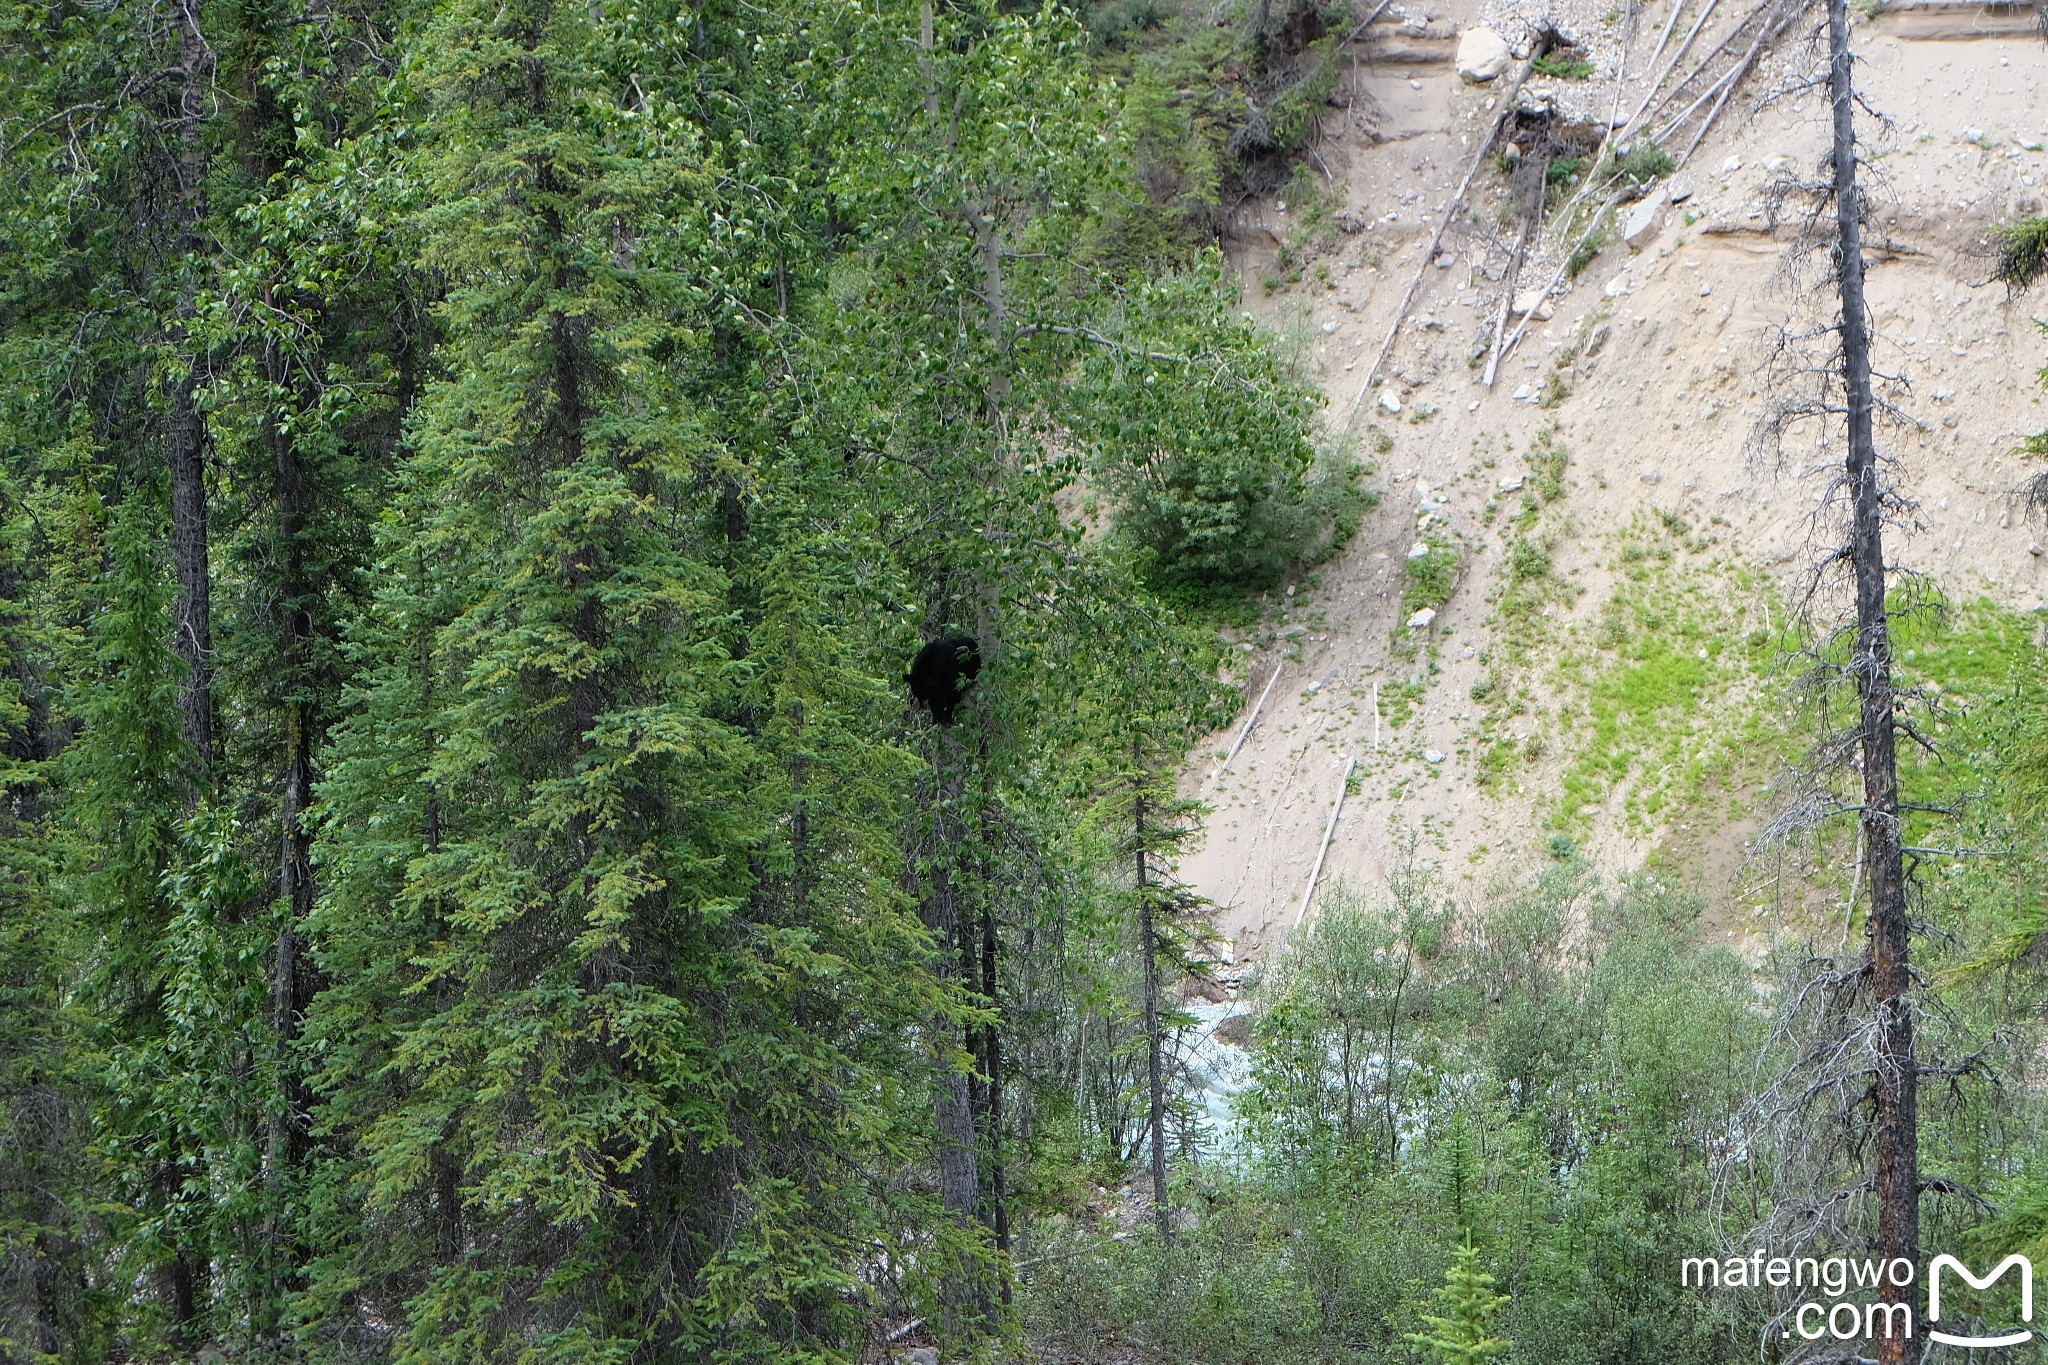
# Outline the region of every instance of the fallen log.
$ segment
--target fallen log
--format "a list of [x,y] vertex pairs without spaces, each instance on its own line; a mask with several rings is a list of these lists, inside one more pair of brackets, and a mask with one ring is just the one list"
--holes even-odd
[[1346,412],[1346,427],[1350,425],[1362,399],[1389,354],[1426,271],[1437,256],[1444,238],[1489,151],[1514,110],[1515,101],[1533,69],[1533,61],[1548,49],[1540,39],[1529,59],[1518,63],[1512,80],[1505,91],[1500,110],[1480,144],[1464,177],[1442,214],[1442,219],[1397,309],[1380,349],[1365,375]]

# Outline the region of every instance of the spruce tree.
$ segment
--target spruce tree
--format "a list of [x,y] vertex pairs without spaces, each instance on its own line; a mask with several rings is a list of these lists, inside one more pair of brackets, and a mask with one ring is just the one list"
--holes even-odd
[[1443,1311],[1438,1315],[1422,1315],[1429,1331],[1405,1333],[1403,1339],[1423,1350],[1431,1360],[1443,1365],[1473,1365],[1505,1354],[1513,1343],[1491,1335],[1492,1320],[1509,1296],[1493,1293],[1493,1277],[1480,1268],[1479,1254],[1468,1233],[1455,1252],[1443,1285],[1431,1295]]

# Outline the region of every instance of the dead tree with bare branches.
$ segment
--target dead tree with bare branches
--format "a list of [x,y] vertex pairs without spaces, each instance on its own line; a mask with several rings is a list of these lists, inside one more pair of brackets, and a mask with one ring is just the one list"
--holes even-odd
[[[1796,380],[1759,429],[1775,447],[1793,425],[1823,420],[1842,442],[1842,470],[1826,500],[1843,534],[1817,564],[1808,605],[1830,600],[1847,607],[1801,682],[1823,701],[1843,691],[1854,695],[1849,721],[1826,731],[1766,836],[1780,843],[1839,815],[1857,816],[1860,856],[1854,883],[1867,898],[1864,950],[1857,959],[1810,955],[1792,974],[1779,1040],[1792,1060],[1759,1104],[1781,1163],[1774,1215],[1765,1231],[1775,1246],[1847,1245],[1862,1239],[1883,1263],[1904,1259],[1917,1273],[1881,1284],[1881,1301],[1914,1314],[1921,1251],[1916,1014],[1929,1005],[1914,973],[1896,747],[1901,732],[1917,738],[1894,680],[1884,531],[1913,510],[1892,484],[1893,467],[1876,445],[1880,400],[1873,383],[1853,65],[1846,0],[1828,0],[1825,59],[1833,135],[1828,160],[1814,182],[1779,186],[1780,198],[1803,197],[1811,207],[1798,258],[1824,262],[1833,317],[1807,332],[1781,334],[1773,378]],[[1886,1335],[1871,1343],[1883,1365],[1918,1365],[1921,1337],[1916,1333]]]

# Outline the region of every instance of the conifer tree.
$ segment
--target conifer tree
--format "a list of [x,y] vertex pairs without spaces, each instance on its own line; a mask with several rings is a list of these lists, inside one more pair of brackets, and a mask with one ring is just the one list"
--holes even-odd
[[1443,1285],[1431,1294],[1442,1310],[1439,1315],[1422,1315],[1429,1331],[1406,1333],[1403,1339],[1423,1350],[1438,1365],[1473,1365],[1505,1354],[1513,1343],[1491,1335],[1492,1320],[1509,1296],[1493,1292],[1494,1277],[1480,1268],[1479,1254],[1468,1233],[1455,1252]]

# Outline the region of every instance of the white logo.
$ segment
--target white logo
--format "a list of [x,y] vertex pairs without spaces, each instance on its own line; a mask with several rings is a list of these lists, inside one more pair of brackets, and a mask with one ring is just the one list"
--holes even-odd
[[[1938,1322],[1941,1315],[1941,1273],[1944,1267],[1951,1268],[1975,1289],[1984,1290],[2015,1266],[2021,1270],[2021,1321],[2031,1322],[2033,1307],[2033,1269],[2029,1258],[2019,1254],[2010,1255],[1991,1272],[1980,1279],[1954,1257],[1943,1254],[1934,1259],[1928,1271],[1928,1322]],[[2030,1340],[2034,1334],[2029,1328],[1994,1338],[1961,1336],[1930,1329],[1928,1335],[1934,1341],[1966,1348],[1990,1348],[2020,1345]]]

